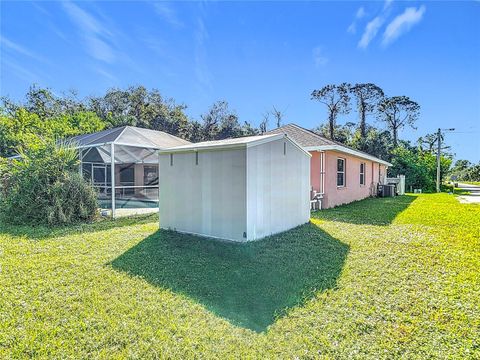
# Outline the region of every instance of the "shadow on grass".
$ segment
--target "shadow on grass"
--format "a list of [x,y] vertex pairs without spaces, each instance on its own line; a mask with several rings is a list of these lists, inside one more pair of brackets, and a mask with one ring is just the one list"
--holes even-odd
[[387,198],[370,198],[358,201],[348,204],[329,209],[321,210],[312,213],[312,217],[324,220],[337,221],[354,224],[381,225],[388,225],[392,223],[397,216],[414,202],[417,197],[413,195],[405,195]]
[[0,224],[0,234],[6,234],[14,236],[24,236],[30,239],[39,240],[55,237],[66,236],[78,233],[94,232],[107,230],[120,227],[136,225],[145,223],[158,222],[158,214],[150,214],[148,215],[137,215],[113,220],[109,218],[99,219],[91,223],[63,226],[50,227],[43,225],[34,226],[32,225],[14,225]]
[[258,241],[241,244],[210,239],[163,230],[157,231],[110,263],[115,269],[143,278],[150,283],[185,295],[202,304],[213,313],[226,319],[232,323],[261,333],[290,307],[301,304],[319,291],[334,288],[348,252],[348,245],[333,238],[313,224],[307,224],[286,232]]

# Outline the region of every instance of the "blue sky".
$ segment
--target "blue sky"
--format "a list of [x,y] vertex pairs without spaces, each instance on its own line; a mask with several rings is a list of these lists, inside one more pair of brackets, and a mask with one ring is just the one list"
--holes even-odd
[[[32,83],[52,88],[56,92],[76,89],[80,96],[101,95],[107,88],[140,85],[159,89],[162,94],[188,106],[187,113],[196,119],[216,100],[227,100],[243,121],[259,124],[263,113],[275,106],[285,113],[285,123],[294,122],[310,129],[325,121],[325,108],[310,99],[311,91],[329,83],[352,82],[373,82],[382,87],[388,96],[407,95],[423,106],[417,130],[403,129],[401,138],[413,140],[440,127],[458,129],[445,137],[458,157],[480,162],[480,2],[379,1],[375,2],[157,2],[15,2],[1,1],[0,93],[20,100]],[[354,113],[339,119],[340,123],[355,120]]]

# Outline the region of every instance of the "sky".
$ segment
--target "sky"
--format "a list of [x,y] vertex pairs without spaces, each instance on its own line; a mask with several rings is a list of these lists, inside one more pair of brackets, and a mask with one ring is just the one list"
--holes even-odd
[[[58,94],[73,89],[81,96],[102,95],[109,88],[137,85],[158,89],[163,95],[187,106],[187,114],[196,120],[217,100],[226,100],[242,121],[258,125],[264,113],[275,107],[284,113],[283,123],[292,122],[307,128],[313,128],[326,121],[326,112],[323,105],[311,99],[310,92],[331,83],[351,83],[372,82],[383,88],[387,96],[406,95],[421,105],[421,115],[416,125],[417,129],[405,128],[400,133],[400,138],[413,141],[440,128],[456,128],[454,132],[446,133],[445,139],[458,159],[480,162],[480,1],[431,2],[423,1],[328,2],[324,1],[304,2],[273,1],[253,2],[134,2],[122,1],[82,2],[58,1],[52,2],[0,1],[0,94],[21,101],[31,84],[48,87]],[[338,122],[356,121],[357,115],[353,110],[349,115],[339,117]],[[370,115],[367,122],[380,127],[384,126]]]

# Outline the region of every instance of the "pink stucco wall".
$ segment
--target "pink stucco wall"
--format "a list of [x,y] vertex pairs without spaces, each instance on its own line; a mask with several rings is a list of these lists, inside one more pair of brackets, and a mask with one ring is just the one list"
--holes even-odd
[[[386,167],[375,162],[350,155],[333,151],[326,151],[324,154],[324,184],[325,188],[324,195],[322,202],[322,208],[328,208],[358,200],[368,197],[375,193],[380,178],[382,183],[386,172]],[[311,186],[314,191],[321,192],[321,153],[313,151],[311,161]],[[337,187],[337,158],[342,158],[346,160],[346,187]],[[360,164],[365,162],[365,185],[360,185]]]

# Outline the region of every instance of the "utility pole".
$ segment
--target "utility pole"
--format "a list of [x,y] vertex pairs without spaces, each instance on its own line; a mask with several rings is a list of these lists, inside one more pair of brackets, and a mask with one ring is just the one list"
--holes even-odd
[[436,192],[439,193],[441,189],[440,184],[440,168],[441,148],[441,130],[442,129],[438,128],[437,137],[437,165],[436,184]]
[[[437,164],[436,189],[437,193],[439,193],[441,189],[440,179],[441,177],[441,170],[440,165],[441,161],[441,149],[442,133],[442,129],[439,128],[438,127],[437,136]],[[452,131],[456,130],[453,128],[449,128],[451,129],[443,129],[444,131]]]

